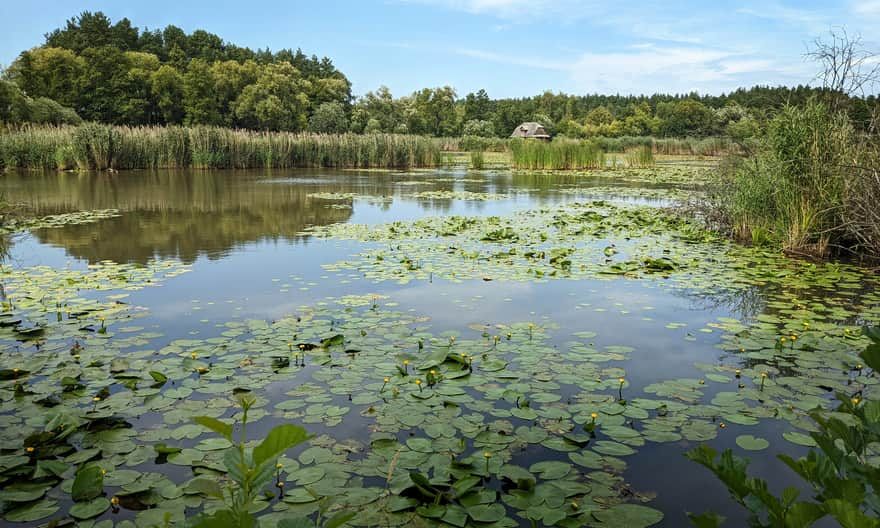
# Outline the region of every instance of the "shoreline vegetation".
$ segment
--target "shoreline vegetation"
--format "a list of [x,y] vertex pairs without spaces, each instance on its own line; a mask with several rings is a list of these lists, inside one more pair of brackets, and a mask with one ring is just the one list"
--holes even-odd
[[[737,147],[729,138],[658,138],[646,137],[600,138],[581,140],[558,138],[551,142],[512,140],[476,141],[472,138],[434,138],[426,136],[397,134],[327,134],[255,131],[205,126],[120,126],[86,123],[77,126],[25,125],[8,125],[0,130],[0,170],[47,170],[214,169],[302,168],[375,169],[428,168],[444,165],[444,152],[511,152],[510,168],[526,170],[572,170],[654,166],[654,155],[719,156]],[[481,169],[478,153],[471,156],[471,168]],[[623,155],[606,157],[609,152]]]
[[78,126],[22,126],[0,134],[0,169],[49,170],[212,169],[287,168],[420,168],[437,166],[441,159],[441,144],[428,137],[396,134],[377,134],[365,135],[347,134],[333,135],[283,132],[261,132],[202,126],[190,127],[169,127],[149,126],[139,127],[117,126],[90,123]]

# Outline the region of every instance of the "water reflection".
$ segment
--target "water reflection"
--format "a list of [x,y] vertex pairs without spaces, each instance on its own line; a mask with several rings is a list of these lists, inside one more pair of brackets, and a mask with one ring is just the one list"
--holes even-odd
[[[566,189],[612,186],[650,188],[643,183],[598,177],[497,172],[467,173],[463,171],[406,172],[302,171],[134,171],[122,173],[14,173],[3,176],[2,189],[10,202],[26,204],[32,214],[40,216],[86,210],[119,208],[123,216],[95,223],[40,230],[34,234],[40,242],[64,248],[70,255],[93,263],[102,260],[143,263],[154,257],[177,258],[190,264],[201,255],[216,260],[247,244],[263,240],[300,242],[308,238],[301,233],[308,227],[348,221],[369,222],[413,219],[425,215],[474,214],[505,214],[515,209],[589,198],[615,198],[612,192],[587,196],[561,192]],[[502,200],[470,201],[414,195],[424,191],[464,192],[491,195]],[[356,203],[365,211],[354,220],[351,200],[325,200],[308,196],[315,193],[346,193],[378,199]],[[634,201],[631,196],[617,196],[626,201]]]

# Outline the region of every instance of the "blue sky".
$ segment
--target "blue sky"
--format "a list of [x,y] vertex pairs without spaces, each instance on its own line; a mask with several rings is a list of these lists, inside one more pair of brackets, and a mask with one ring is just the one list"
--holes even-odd
[[812,80],[816,67],[802,59],[808,43],[834,26],[844,27],[852,34],[861,33],[868,47],[880,51],[880,0],[814,1],[691,1],[489,0],[325,0],[318,2],[274,0],[162,0],[140,1],[0,0],[4,29],[0,36],[0,64],[9,65],[20,51],[43,43],[43,34],[83,10],[103,11],[114,20],[127,16],[135,26],[153,28],[173,24],[189,31],[203,28],[237,44],[255,48],[301,47],[306,52],[329,56],[352,81],[356,95],[386,84],[396,96],[427,86],[453,85],[461,96],[484,87],[493,98],[535,95],[547,90],[580,93],[725,92],[740,86],[808,83]]

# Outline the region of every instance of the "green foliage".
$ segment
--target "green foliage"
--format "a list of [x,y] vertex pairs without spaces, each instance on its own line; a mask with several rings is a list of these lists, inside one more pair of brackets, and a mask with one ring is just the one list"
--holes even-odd
[[[641,136],[702,137],[724,134],[740,139],[755,136],[765,116],[776,113],[788,103],[802,107],[811,95],[823,95],[822,90],[803,86],[741,89],[722,96],[678,95],[629,96],[588,95],[578,96],[548,92],[532,97],[492,100],[483,89],[459,99],[451,86],[425,88],[395,99],[385,86],[352,102],[350,81],[329,60],[287,49],[274,52],[241,48],[201,29],[188,34],[174,25],[154,30],[140,29],[124,18],[114,23],[102,12],[84,12],[47,34],[44,45],[22,52],[8,70],[8,78],[34,101],[44,99],[33,113],[14,119],[0,115],[1,120],[40,122],[71,122],[70,112],[58,116],[58,107],[47,108],[49,99],[66,109],[73,108],[86,120],[125,125],[180,124],[295,131],[307,128],[321,133],[340,133],[349,129],[358,132],[412,133],[446,137],[452,136],[505,137],[523,121],[540,121],[549,132],[575,138]],[[843,98],[840,106],[860,128],[867,129],[876,99]],[[340,119],[337,106],[321,109],[328,102],[342,107],[346,119]]]
[[34,123],[58,125],[63,124],[77,124],[82,121],[73,109],[63,106],[56,101],[45,97],[32,98],[22,93],[18,86],[6,80],[0,79],[0,122],[13,123]]
[[[277,425],[253,450],[246,447],[246,437],[248,414],[256,400],[251,396],[241,396],[238,400],[243,412],[241,428],[241,436],[239,442],[228,449],[223,459],[229,481],[225,492],[216,481],[205,479],[198,479],[194,489],[208,496],[224,500],[226,507],[209,514],[201,514],[188,522],[191,527],[231,528],[245,528],[254,526],[256,522],[253,512],[257,501],[263,494],[264,490],[276,477],[276,467],[277,457],[287,450],[312,438],[300,427],[289,424]],[[216,432],[228,441],[232,441],[233,426],[214,418],[203,416],[194,418],[196,422]],[[316,526],[311,520],[303,518],[290,519],[291,526]]]
[[755,155],[749,159],[732,158],[722,173],[722,182],[716,193],[715,204],[737,238],[745,240],[760,240],[779,244],[788,250],[823,255],[829,253],[829,248],[849,245],[852,232],[846,228],[851,224],[847,209],[841,206],[846,197],[848,186],[857,180],[863,160],[867,164],[864,144],[845,114],[833,111],[817,100],[811,100],[804,107],[787,106],[771,120],[765,133],[758,141]]
[[474,119],[464,123],[462,130],[462,136],[472,136],[488,138],[495,136],[494,126],[491,121]]
[[[43,46],[22,52],[9,69],[8,76],[22,91],[36,100],[47,98],[64,107],[74,107],[87,120],[126,125],[165,124],[198,124],[295,131],[304,129],[309,115],[324,103],[350,104],[350,83],[328,58],[309,57],[298,50],[254,51],[225,42],[216,35],[200,30],[188,35],[174,26],[152,31],[139,29],[123,18],[114,24],[101,12],[86,12],[69,20],[65,27],[48,33]],[[0,114],[0,121],[59,122],[59,118],[45,120],[47,102],[43,101],[35,114],[14,120]],[[69,122],[70,115],[64,115],[62,122]]]
[[347,132],[349,125],[344,106],[337,102],[327,102],[321,104],[312,115],[309,120],[309,130],[316,133],[335,134],[341,134]]
[[[778,497],[769,492],[767,481],[747,475],[749,459],[735,455],[728,449],[720,455],[709,446],[703,445],[685,454],[688,458],[708,468],[725,484],[736,501],[749,510],[749,527],[796,528],[813,526],[820,519],[829,516],[844,528],[867,528],[880,526],[880,472],[874,456],[880,437],[880,401],[870,400],[859,391],[852,395],[838,393],[839,404],[832,414],[817,408],[809,413],[819,430],[810,434],[817,447],[810,450],[808,455],[797,460],[783,453],[777,456],[814,489],[814,496],[809,500],[798,500],[800,493],[797,488],[789,487]],[[880,367],[880,330],[867,327],[863,333],[872,341],[860,355],[866,366],[876,373]],[[688,514],[694,526],[708,528],[721,526],[725,518],[710,513],[698,515]]]
[[660,103],[657,108],[657,116],[663,120],[660,130],[662,134],[676,137],[713,135],[715,132],[714,128],[715,120],[712,110],[702,103],[694,100],[685,100],[674,103]]

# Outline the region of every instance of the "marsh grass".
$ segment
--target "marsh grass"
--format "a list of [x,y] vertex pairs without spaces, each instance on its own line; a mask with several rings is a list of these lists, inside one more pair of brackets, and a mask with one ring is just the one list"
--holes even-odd
[[680,138],[659,138],[648,136],[634,136],[606,137],[598,136],[590,140],[599,145],[602,150],[608,153],[614,152],[623,153],[639,148],[650,147],[654,154],[685,156],[721,156],[737,151],[737,145],[732,139],[725,137],[717,137],[695,138],[690,137]]
[[645,145],[626,150],[624,157],[625,165],[630,168],[646,168],[655,166],[655,161],[652,146]]
[[470,152],[470,169],[481,170],[485,167],[485,159],[484,154],[482,150],[479,150]]
[[880,198],[880,181],[876,176],[876,158],[869,155],[872,141],[857,133],[846,115],[833,112],[820,102],[814,100],[802,107],[786,107],[770,122],[766,134],[760,139],[755,155],[748,158],[731,158],[722,167],[720,184],[714,193],[713,202],[734,236],[741,240],[757,244],[778,244],[789,253],[813,256],[826,256],[833,251],[844,249],[880,253],[879,217],[871,214]]
[[512,165],[514,169],[539,170],[569,170],[596,169],[605,167],[606,163],[605,153],[596,142],[588,141],[582,141],[559,139],[549,142],[516,139],[509,142]]
[[356,135],[352,134],[328,135],[260,132],[209,127],[127,127],[87,123],[79,126],[26,126],[4,129],[0,134],[0,168],[34,170],[78,170],[188,168],[213,169],[278,168],[412,168],[437,166],[441,158],[441,142],[421,136],[386,134]]

